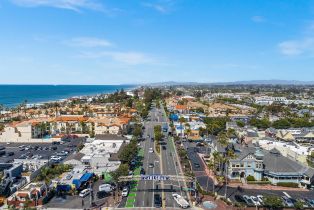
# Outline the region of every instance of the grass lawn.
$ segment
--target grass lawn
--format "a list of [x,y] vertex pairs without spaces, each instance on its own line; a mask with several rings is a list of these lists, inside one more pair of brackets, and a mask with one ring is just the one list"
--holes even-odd
[[[136,193],[129,193],[128,198],[130,197],[136,197]],[[128,199],[128,200],[129,200],[130,199]]]
[[127,208],[134,208],[134,203],[130,204],[132,203],[129,204],[128,202],[125,206]]

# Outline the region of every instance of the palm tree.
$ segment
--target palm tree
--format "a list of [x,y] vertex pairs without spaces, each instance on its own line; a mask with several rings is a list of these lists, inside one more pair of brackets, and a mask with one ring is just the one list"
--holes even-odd
[[2,117],[2,112],[4,109],[4,105],[2,104],[0,104],[0,120]]
[[218,141],[222,146],[226,147],[228,144],[229,137],[228,137],[227,133],[223,132],[220,132],[217,137],[218,137]]
[[74,114],[75,102],[73,101],[71,101],[70,106],[71,110],[71,114]]
[[55,112],[55,116],[56,118],[58,113],[58,109],[60,106],[61,105],[57,102],[54,103]]
[[24,101],[22,104],[24,111],[25,118],[26,118],[26,114],[27,102],[29,101],[25,100]]

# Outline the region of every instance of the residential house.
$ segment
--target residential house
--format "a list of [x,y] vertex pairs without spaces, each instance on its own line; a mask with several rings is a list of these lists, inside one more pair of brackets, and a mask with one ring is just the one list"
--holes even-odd
[[39,182],[35,183],[31,183],[27,185],[23,188],[17,191],[7,199],[7,202],[8,206],[17,208],[26,207],[32,207],[41,206],[47,201],[46,198],[48,194],[48,186],[44,183],[46,182]]

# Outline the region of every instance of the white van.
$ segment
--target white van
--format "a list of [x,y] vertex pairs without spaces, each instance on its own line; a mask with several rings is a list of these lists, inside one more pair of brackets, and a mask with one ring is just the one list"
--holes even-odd
[[79,195],[79,197],[82,197],[83,198],[90,194],[91,190],[89,189],[85,189],[81,191]]

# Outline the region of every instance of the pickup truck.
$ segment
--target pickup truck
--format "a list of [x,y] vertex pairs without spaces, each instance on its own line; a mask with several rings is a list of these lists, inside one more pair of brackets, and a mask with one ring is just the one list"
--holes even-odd
[[190,206],[189,204],[181,195],[177,194],[172,194],[172,196],[179,206],[184,209],[188,208]]

